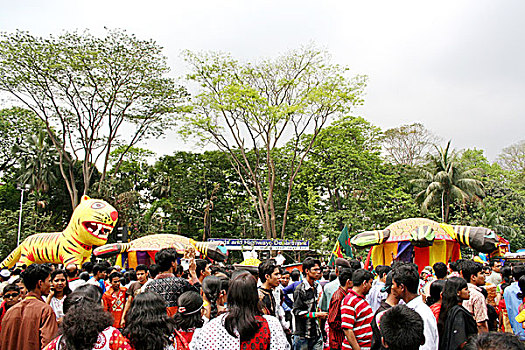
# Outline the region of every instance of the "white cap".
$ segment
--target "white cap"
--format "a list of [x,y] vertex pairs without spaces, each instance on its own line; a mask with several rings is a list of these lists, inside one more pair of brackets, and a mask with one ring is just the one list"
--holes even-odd
[[0,271],[0,276],[4,278],[8,278],[11,276],[11,272],[8,269],[4,269]]

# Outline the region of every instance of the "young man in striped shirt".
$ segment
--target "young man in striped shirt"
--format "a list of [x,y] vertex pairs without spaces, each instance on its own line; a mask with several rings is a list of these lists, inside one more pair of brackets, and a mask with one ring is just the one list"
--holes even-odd
[[363,269],[354,271],[352,279],[353,285],[344,299],[341,310],[342,327],[345,334],[345,338],[342,345],[342,349],[353,350],[368,350],[371,348],[372,332],[371,322],[373,318],[373,312],[365,297],[370,290],[373,282],[373,274]]

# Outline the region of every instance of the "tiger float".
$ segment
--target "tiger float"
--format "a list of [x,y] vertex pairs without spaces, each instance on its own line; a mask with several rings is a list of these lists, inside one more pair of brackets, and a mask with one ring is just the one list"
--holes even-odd
[[72,263],[80,267],[91,255],[93,245],[98,246],[105,244],[118,219],[118,213],[116,209],[105,201],[97,199],[92,199],[87,196],[83,196],[79,205],[75,208],[70,221],[64,231],[52,233],[41,233],[28,236],[0,265],[0,269],[13,267],[16,263],[19,267],[24,264],[28,266],[34,263],[60,263],[65,266]]

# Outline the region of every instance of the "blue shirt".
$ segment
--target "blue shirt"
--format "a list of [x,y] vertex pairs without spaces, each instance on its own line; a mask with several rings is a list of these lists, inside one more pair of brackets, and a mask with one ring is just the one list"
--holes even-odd
[[518,336],[521,341],[525,340],[525,331],[522,326],[522,324],[517,322],[515,319],[519,312],[518,310],[520,305],[522,301],[518,297],[517,295],[520,291],[520,289],[517,282],[514,282],[504,290],[504,298],[507,310],[510,323],[513,330],[514,334]]

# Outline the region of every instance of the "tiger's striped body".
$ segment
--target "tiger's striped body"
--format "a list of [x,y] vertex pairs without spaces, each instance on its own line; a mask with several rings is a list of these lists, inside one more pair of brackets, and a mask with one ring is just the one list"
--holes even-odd
[[8,268],[16,265],[29,265],[35,263],[60,263],[66,265],[73,263],[79,266],[90,257],[93,245],[102,245],[106,243],[109,234],[118,220],[118,214],[114,207],[102,200],[92,199],[84,195],[81,202],[76,208],[68,225],[63,232],[34,234],[28,237],[0,264],[0,268]]

